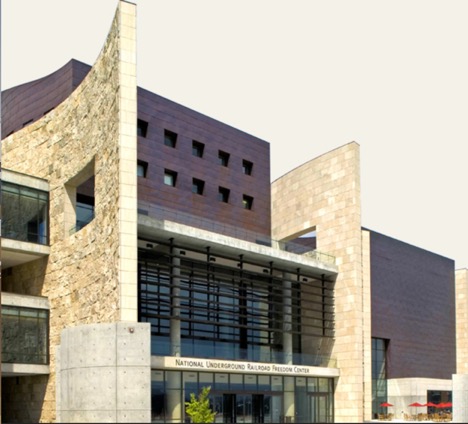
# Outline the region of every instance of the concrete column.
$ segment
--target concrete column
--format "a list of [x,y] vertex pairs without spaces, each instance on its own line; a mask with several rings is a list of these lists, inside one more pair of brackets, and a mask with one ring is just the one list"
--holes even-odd
[[285,420],[288,422],[295,422],[295,396],[294,377],[284,377],[284,410]]
[[453,417],[452,422],[461,423],[468,423],[468,374],[453,374],[452,377],[452,387]]
[[282,361],[286,364],[293,364],[293,340],[291,330],[292,332],[292,302],[291,293],[292,295],[291,286],[292,286],[291,279],[291,275],[287,273],[283,273],[283,287],[282,291],[283,297],[283,353],[284,360]]
[[172,271],[171,292],[172,293],[171,300],[171,311],[170,332],[171,354],[173,356],[181,357],[181,335],[180,312],[180,297],[181,271],[180,267],[181,263],[180,256],[180,249],[172,248]]
[[61,334],[61,343],[56,352],[56,394],[61,397],[57,402],[57,417],[62,422],[72,423],[127,422],[151,422],[151,376],[150,323],[119,322],[106,324],[88,324],[71,327],[63,330]]
[[[284,364],[293,364],[293,348],[292,325],[292,281],[293,275],[284,272],[283,277],[283,288],[282,292],[283,296],[283,346]],[[284,377],[284,410],[285,420],[292,422],[294,422],[295,414],[295,396],[294,377]]]
[[167,388],[166,392],[167,396],[167,414],[169,421],[173,423],[182,423],[182,404],[181,373],[177,371],[171,371],[166,373],[167,377]]

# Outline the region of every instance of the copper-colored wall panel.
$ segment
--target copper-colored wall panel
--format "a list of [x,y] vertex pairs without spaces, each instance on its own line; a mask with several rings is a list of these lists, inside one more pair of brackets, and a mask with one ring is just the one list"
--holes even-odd
[[[138,158],[149,163],[147,177],[139,179],[139,199],[166,208],[170,208],[203,219],[217,221],[226,226],[219,231],[229,235],[229,226],[241,227],[245,230],[269,236],[271,224],[270,219],[270,191],[269,144],[257,138],[140,88],[138,92],[139,110],[139,118],[149,123],[146,137],[139,137],[138,146]],[[177,187],[167,187],[163,181],[165,168],[177,172]],[[176,147],[172,148],[164,145],[164,129],[172,131],[178,135]],[[192,178],[200,179],[205,182],[203,195],[192,194]],[[192,156],[192,140],[205,144],[203,158]],[[229,204],[218,201],[218,190],[220,186],[230,189]],[[230,154],[228,167],[221,166],[218,162],[218,154],[220,150]],[[254,198],[252,210],[244,210],[242,201],[244,193]],[[252,175],[244,175],[242,165],[244,159],[253,163]]]
[[407,378],[412,377],[450,379],[456,371],[455,304],[454,269],[454,261],[438,255],[375,232],[370,232],[371,266],[372,337],[390,339],[388,351],[388,378]]

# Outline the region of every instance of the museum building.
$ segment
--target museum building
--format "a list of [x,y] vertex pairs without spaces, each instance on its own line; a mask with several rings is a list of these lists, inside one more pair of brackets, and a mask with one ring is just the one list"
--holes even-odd
[[364,422],[381,412],[380,403],[389,401],[401,412],[413,401],[451,401],[454,397],[452,376],[457,373],[457,340],[467,339],[463,329],[457,328],[456,291],[467,286],[466,270],[456,271],[452,260],[362,227],[360,192],[360,146],[353,141],[307,162],[271,183],[269,143],[137,86],[136,79],[136,4],[120,0],[104,46],[93,67],[73,59],[50,75],[2,92],[2,248],[2,419],[6,422],[133,422],[188,423],[185,402],[206,387],[210,387],[210,402],[219,423],[261,423]]

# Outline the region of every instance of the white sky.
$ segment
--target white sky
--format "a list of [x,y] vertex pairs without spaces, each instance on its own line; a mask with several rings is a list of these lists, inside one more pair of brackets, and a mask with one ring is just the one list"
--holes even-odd
[[[312,158],[352,141],[359,143],[361,150],[362,226],[455,260],[457,269],[468,267],[467,171],[468,133],[468,0],[293,0],[164,0],[137,0],[138,82],[140,86],[267,141],[271,144],[272,181]],[[118,0],[1,0],[1,78],[2,90],[48,75],[73,58],[92,65],[103,47]]]

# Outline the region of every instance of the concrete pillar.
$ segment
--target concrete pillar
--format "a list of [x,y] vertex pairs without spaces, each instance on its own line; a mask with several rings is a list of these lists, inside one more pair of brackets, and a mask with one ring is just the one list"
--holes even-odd
[[[293,364],[293,348],[292,325],[292,281],[293,275],[284,272],[283,277],[283,288],[282,292],[283,296],[283,346],[284,364]],[[294,377],[284,377],[284,412],[285,420],[292,422],[294,422],[295,414],[295,396]]]
[[452,422],[463,423],[468,423],[468,374],[453,374],[452,377],[452,389],[453,417]]
[[167,395],[167,415],[169,422],[174,423],[182,423],[182,400],[181,377],[181,373],[177,371],[171,371],[166,373],[167,385],[166,393]]
[[293,339],[291,331],[292,331],[292,310],[291,285],[292,287],[291,279],[291,275],[287,273],[283,273],[283,287],[282,291],[283,297],[283,353],[284,360],[282,361],[286,364],[293,364]]
[[181,273],[180,264],[181,266],[180,249],[172,248],[172,269],[171,294],[172,292],[171,301],[171,311],[170,332],[171,356],[181,357],[181,333],[180,310],[180,295]]
[[295,396],[294,377],[284,377],[284,414],[286,422],[295,422]]
[[130,422],[151,422],[151,378],[150,323],[119,322],[107,324],[88,324],[71,327],[63,330],[61,334],[61,343],[56,352],[56,392],[60,397],[57,402],[57,416],[60,421],[69,423]]

